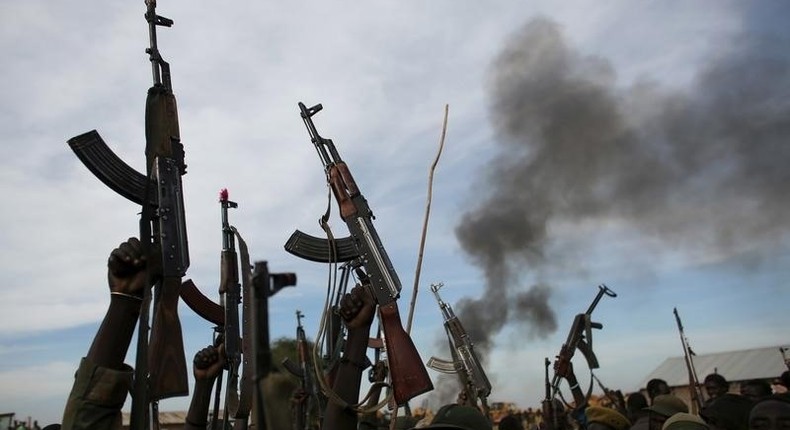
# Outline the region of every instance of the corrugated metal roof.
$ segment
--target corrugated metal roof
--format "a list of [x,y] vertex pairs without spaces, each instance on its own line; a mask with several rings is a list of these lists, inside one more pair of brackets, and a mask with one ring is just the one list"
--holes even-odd
[[[786,348],[787,345],[698,355],[693,355],[693,362],[700,384],[705,376],[712,373],[719,373],[729,381],[742,381],[752,379],[775,378],[788,369],[783,360],[780,348]],[[650,379],[657,378],[665,380],[670,387],[684,386],[688,385],[689,378],[684,356],[668,358],[646,377],[640,386],[644,387]]]

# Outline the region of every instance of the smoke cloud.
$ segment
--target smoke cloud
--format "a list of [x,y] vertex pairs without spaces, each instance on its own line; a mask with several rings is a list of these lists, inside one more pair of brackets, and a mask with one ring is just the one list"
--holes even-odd
[[684,90],[669,90],[654,82],[640,81],[625,87],[617,85],[614,67],[604,58],[585,56],[567,45],[555,22],[535,18],[514,34],[492,64],[488,87],[498,152],[481,181],[483,201],[462,216],[455,235],[472,262],[484,271],[486,285],[483,297],[462,299],[454,308],[483,355],[493,346],[493,337],[508,323],[523,323],[533,336],[546,336],[558,328],[550,303],[552,288],[543,282],[528,286],[521,280],[527,272],[539,281],[546,266],[567,267],[570,256],[552,251],[547,257],[553,223],[616,221],[670,249],[699,252],[703,255],[731,256],[750,250],[769,250],[785,241],[790,223],[790,195],[790,68],[785,39],[748,35],[721,44],[726,47],[698,71],[692,84]]

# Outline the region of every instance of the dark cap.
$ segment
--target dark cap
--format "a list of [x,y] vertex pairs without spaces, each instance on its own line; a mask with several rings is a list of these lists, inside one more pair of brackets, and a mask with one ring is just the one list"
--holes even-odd
[[456,404],[449,404],[440,408],[431,422],[431,424],[422,428],[440,430],[444,429],[453,430],[492,430],[492,424],[483,414],[479,409],[468,406],[463,406]]

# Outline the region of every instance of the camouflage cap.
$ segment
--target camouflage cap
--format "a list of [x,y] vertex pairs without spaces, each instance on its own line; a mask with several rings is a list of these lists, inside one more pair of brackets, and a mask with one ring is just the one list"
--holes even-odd
[[666,420],[662,426],[662,430],[708,430],[709,428],[708,424],[700,417],[696,415],[681,412],[673,415]]
[[624,416],[622,414],[611,408],[598,406],[588,406],[585,411],[586,419],[588,423],[596,422],[607,426],[615,430],[627,430],[631,425],[630,421]]
[[677,413],[688,413],[689,409],[686,403],[678,397],[670,394],[656,396],[651,406],[644,409],[659,414],[665,417],[669,417]]
[[451,430],[492,430],[492,425],[488,418],[477,408],[455,404],[448,404],[440,408],[437,412],[434,418],[428,426],[422,428],[440,430],[446,429]]

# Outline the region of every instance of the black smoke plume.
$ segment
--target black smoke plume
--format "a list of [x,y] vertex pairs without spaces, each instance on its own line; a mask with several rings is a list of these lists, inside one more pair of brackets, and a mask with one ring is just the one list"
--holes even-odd
[[[532,335],[545,336],[558,327],[550,305],[551,288],[542,277],[545,267],[570,267],[569,256],[553,249],[550,256],[546,251],[553,240],[575,241],[550,235],[553,226],[614,221],[667,248],[699,255],[726,257],[758,249],[769,250],[786,240],[790,218],[790,73],[786,37],[742,35],[737,39],[721,41],[721,47],[697,72],[694,80],[685,90],[671,90],[644,80],[618,87],[614,68],[606,59],[582,55],[567,45],[555,22],[535,18],[514,35],[493,62],[488,85],[497,151],[475,193],[480,203],[462,216],[455,235],[472,262],[483,270],[486,282],[485,293],[478,299],[467,298],[458,303],[455,310],[483,354],[491,348],[493,338],[507,323],[527,323]],[[527,287],[523,279],[526,273],[542,282]]]

